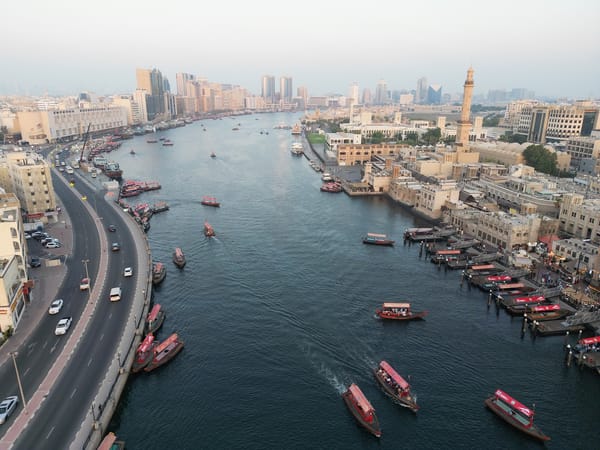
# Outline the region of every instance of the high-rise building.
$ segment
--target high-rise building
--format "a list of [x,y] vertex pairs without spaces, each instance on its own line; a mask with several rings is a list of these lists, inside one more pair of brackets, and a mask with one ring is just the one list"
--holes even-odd
[[164,93],[168,91],[165,90],[165,81],[160,71],[156,69],[136,69],[137,89],[144,89],[147,93],[147,97],[146,101],[148,120],[154,120],[154,119],[164,115],[166,111],[166,105]]
[[382,105],[389,103],[388,96],[387,88],[387,84],[385,80],[379,80],[376,87],[375,102],[375,104]]
[[350,86],[349,95],[350,104],[353,105],[359,104],[359,94],[360,96],[358,83],[355,82]]
[[425,103],[427,99],[428,83],[427,79],[426,77],[422,77],[417,80],[417,86],[415,94],[415,103],[420,104]]
[[193,81],[195,78],[193,74],[183,73],[176,73],[176,78],[177,96],[183,96],[187,97],[191,95],[187,88],[187,81]]
[[441,104],[442,100],[442,86],[439,84],[431,84],[433,85],[429,85],[427,93],[427,99],[426,103],[429,104]]
[[270,75],[266,75],[262,77],[261,95],[265,100],[266,104],[271,104],[275,103],[275,77]]
[[370,89],[366,88],[363,90],[362,99],[362,103],[366,105],[368,105],[372,104],[372,93]]
[[283,104],[287,104],[291,103],[293,95],[292,82],[292,77],[282,76],[280,79],[280,99]]
[[469,135],[472,125],[470,118],[470,112],[472,97],[472,93],[474,85],[473,74],[473,68],[469,67],[467,74],[467,78],[464,84],[463,102],[462,105],[461,116],[457,123],[456,148],[466,151],[468,150],[469,142]]

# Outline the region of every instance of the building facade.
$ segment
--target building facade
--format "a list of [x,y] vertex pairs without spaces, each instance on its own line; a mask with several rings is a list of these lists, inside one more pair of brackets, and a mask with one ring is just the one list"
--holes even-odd
[[573,236],[580,239],[590,240],[600,246],[600,199],[591,199],[585,200],[582,194],[564,194],[561,202],[559,218],[561,225],[561,229]]

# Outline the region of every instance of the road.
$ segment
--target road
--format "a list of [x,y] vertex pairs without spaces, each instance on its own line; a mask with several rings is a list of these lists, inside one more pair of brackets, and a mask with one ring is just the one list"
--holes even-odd
[[[96,278],[101,251],[109,252],[106,279],[98,298],[91,298],[91,302],[98,302],[86,330],[62,372],[49,391],[48,395],[15,442],[14,449],[45,449],[68,448],[90,408],[99,386],[113,358],[130,310],[137,278],[136,274],[137,258],[133,238],[123,219],[122,215],[103,199],[102,194],[94,191],[76,174],[76,190],[58,180],[62,175],[54,173],[53,178],[55,190],[70,215],[74,234],[73,256],[67,261],[68,273],[57,297],[65,299],[65,305],[59,316],[72,315],[73,321],[69,334],[80,319],[89,294],[79,290],[79,283],[85,272],[82,260],[89,259],[88,270],[93,284]],[[59,317],[49,315],[33,334],[26,354],[19,354],[18,364],[26,396],[30,396],[40,385],[66,341],[67,336],[54,336],[54,329]],[[10,369],[5,366],[0,374],[0,381],[9,383],[6,392],[18,392],[14,374],[5,373]],[[109,288],[120,285],[123,290],[121,302],[109,302]],[[101,228],[107,235],[109,247],[101,250],[101,242],[97,233],[95,220],[101,220]],[[101,219],[95,219],[89,215],[81,200],[81,196],[87,196],[88,203],[95,208]],[[122,273],[125,266],[134,266],[134,277],[124,278]],[[121,250],[117,252],[110,252],[110,242],[119,242]],[[107,224],[117,225],[117,232],[107,232]]]

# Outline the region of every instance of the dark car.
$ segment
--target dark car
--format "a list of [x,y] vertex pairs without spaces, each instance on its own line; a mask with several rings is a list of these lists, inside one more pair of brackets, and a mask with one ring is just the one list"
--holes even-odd
[[114,251],[118,251],[120,250],[120,246],[119,244],[115,242],[114,244],[113,242],[111,248],[114,253]]
[[34,268],[39,267],[41,266],[41,262],[40,258],[36,257],[32,257],[30,261],[30,267]]
[[117,231],[116,230],[116,226],[111,224],[111,225],[108,226],[108,231],[113,232]]

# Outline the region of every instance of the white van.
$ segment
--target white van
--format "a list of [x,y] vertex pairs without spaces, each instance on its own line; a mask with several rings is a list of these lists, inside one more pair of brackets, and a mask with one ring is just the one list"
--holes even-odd
[[121,294],[122,292],[120,287],[113,287],[115,288],[111,288],[110,295],[110,300],[111,302],[118,301],[121,299]]

